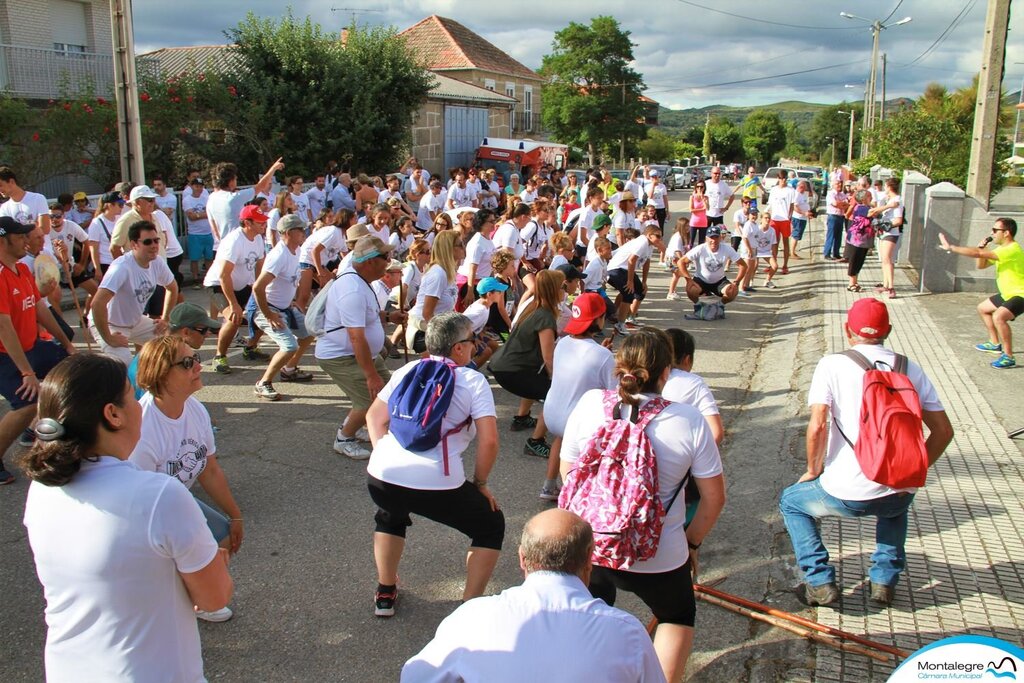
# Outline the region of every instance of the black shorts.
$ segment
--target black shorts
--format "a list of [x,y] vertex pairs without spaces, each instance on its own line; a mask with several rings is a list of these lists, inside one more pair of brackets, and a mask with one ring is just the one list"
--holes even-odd
[[[234,290],[234,294],[239,306],[245,309],[252,294],[252,286],[247,286],[240,290]],[[223,294],[222,288],[219,284],[215,286],[210,286],[209,289],[213,294]]]
[[641,301],[645,298],[642,281],[639,275],[634,272],[633,279],[633,292],[629,292],[625,290],[628,274],[628,269],[616,269],[608,272],[608,283],[612,285],[621,295],[623,303],[631,304],[634,300]]
[[1005,308],[1011,312],[1015,318],[1024,313],[1024,297],[1018,296],[1011,297],[1009,300],[1005,300],[999,293],[990,297],[989,301],[995,306]]
[[466,481],[459,488],[444,490],[427,490],[413,489],[385,482],[368,475],[367,484],[371,499],[378,507],[375,518],[377,532],[405,538],[407,528],[412,524],[411,513],[427,518],[459,531],[471,539],[471,547],[501,550],[505,529],[505,519],[501,510],[493,511],[487,499],[474,484]]
[[633,593],[643,601],[652,611],[658,622],[693,627],[695,622],[695,599],[692,582],[691,567],[689,560],[683,566],[667,572],[659,573],[639,573],[594,566],[589,585],[590,593],[596,598],[602,599],[610,606],[614,606],[617,589]]
[[726,278],[714,283],[709,283],[698,277],[694,276],[692,281],[701,287],[701,295],[709,295],[721,297],[723,296],[722,289],[730,284],[729,280]]
[[517,371],[497,371],[492,369],[492,374],[500,386],[510,393],[524,399],[540,401],[545,399],[552,382],[546,371],[542,368],[539,372]]
[[716,225],[724,225],[724,216],[707,216],[708,227]]

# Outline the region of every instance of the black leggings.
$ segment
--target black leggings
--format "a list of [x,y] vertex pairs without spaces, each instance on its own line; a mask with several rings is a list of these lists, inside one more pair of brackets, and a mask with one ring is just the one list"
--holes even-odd
[[706,239],[707,227],[695,227],[691,226],[689,229],[689,244],[691,248],[704,243]]
[[640,573],[593,566],[589,589],[593,596],[603,600],[610,606],[614,606],[617,589],[633,593],[649,607],[659,622],[693,627],[695,622],[695,599],[692,583],[691,565],[689,559],[684,565],[676,569],[660,573]]
[[409,513],[414,513],[460,531],[471,539],[471,547],[501,550],[505,529],[505,519],[501,510],[492,510],[489,501],[474,484],[465,480],[459,488],[444,490],[419,490],[384,482],[368,474],[367,484],[371,499],[378,507],[375,518],[377,532],[405,538],[407,529],[412,523]]
[[667,213],[667,209],[656,209],[656,217],[660,228],[664,233],[664,226],[666,221]]
[[848,277],[857,277],[862,268],[869,250],[869,247],[858,247],[850,244],[846,244],[844,250],[844,256],[848,261]]
[[523,371],[497,371],[492,368],[491,372],[495,379],[501,387],[510,393],[521,398],[540,401],[545,399],[551,384],[551,380],[545,369],[541,368],[539,372]]

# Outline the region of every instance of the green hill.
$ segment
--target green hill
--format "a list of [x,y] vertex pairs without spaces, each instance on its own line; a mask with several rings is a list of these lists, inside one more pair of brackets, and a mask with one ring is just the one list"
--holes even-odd
[[766,109],[777,112],[783,122],[794,121],[799,129],[808,129],[817,112],[831,105],[794,101],[784,101],[761,106],[739,107],[723,105],[711,105],[706,107],[677,110],[671,110],[663,107],[659,109],[659,127],[669,134],[678,135],[695,126],[700,127],[704,125],[707,115],[724,117],[739,125],[754,109]]

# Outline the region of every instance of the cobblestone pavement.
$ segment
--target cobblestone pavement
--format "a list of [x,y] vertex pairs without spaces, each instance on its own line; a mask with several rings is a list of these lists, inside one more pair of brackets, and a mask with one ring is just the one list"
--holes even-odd
[[[950,348],[942,332],[942,322],[933,318],[903,271],[897,270],[897,299],[887,300],[894,329],[888,345],[919,363],[935,385],[956,432],[954,441],[930,472],[927,486],[918,492],[911,513],[907,547],[907,571],[899,583],[893,605],[888,610],[869,604],[867,574],[873,548],[873,521],[829,520],[823,523],[823,538],[837,568],[843,598],[836,609],[819,608],[818,621],[911,651],[945,637],[967,633],[996,637],[1020,644],[1024,630],[1024,512],[1019,489],[1024,474],[1018,449],[996,421],[981,389],[965,369],[965,364],[991,361],[978,352]],[[856,298],[873,295],[869,286],[860,295],[846,291],[847,277],[843,265],[823,263],[821,330],[829,353],[844,349],[843,322],[847,308]],[[816,681],[885,680],[894,667],[821,646],[817,652]],[[862,286],[881,280],[879,262],[871,257],[859,278]],[[994,382],[1021,382],[1017,371],[999,371]]]

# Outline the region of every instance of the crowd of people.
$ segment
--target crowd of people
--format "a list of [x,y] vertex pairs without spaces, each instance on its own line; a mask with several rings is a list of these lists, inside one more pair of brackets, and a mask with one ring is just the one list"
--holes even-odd
[[[115,187],[92,212],[77,194],[53,203],[19,188],[13,170],[0,167],[0,280],[0,391],[12,406],[0,423],[0,454],[18,440],[29,447],[22,464],[31,481],[25,523],[47,601],[47,676],[62,681],[83,665],[106,679],[169,661],[152,651],[173,640],[177,680],[202,680],[197,619],[231,619],[228,561],[244,540],[244,518],[216,457],[216,428],[195,393],[203,387],[199,349],[216,335],[212,371],[229,374],[228,348],[241,344],[243,360],[267,362],[253,393],[260,400],[280,399],[275,382],[309,382],[315,373],[300,367],[308,350],[349,404],[334,436],[334,452],[367,465],[369,497],[377,507],[372,545],[377,571],[374,613],[393,617],[399,594],[397,570],[413,514],[450,526],[469,537],[463,600],[468,602],[440,626],[438,638],[406,666],[402,680],[451,680],[469,661],[450,652],[468,645],[473,626],[528,598],[513,591],[481,601],[504,544],[505,518],[488,482],[498,454],[500,430],[490,380],[521,401],[507,430],[526,432],[523,453],[547,461],[539,498],[573,509],[532,519],[523,534],[519,558],[540,612],[566,599],[574,605],[565,621],[596,619],[624,638],[607,652],[628,680],[681,680],[692,645],[698,549],[724,507],[723,424],[710,388],[693,370],[695,339],[682,329],[657,330],[639,322],[653,262],[672,272],[670,300],[680,280],[694,305],[723,305],[754,292],[753,278],[764,261],[766,289],[787,272],[812,213],[806,184],[782,173],[764,201],[722,181],[720,168],[698,184],[667,245],[662,239],[670,216],[666,187],[653,167],[636,167],[625,182],[595,168],[584,182],[546,166],[501,188],[489,170],[453,169],[446,184],[410,159],[399,174],[376,179],[332,169],[306,189],[302,176],[290,176],[275,197],[270,192],[281,158],[251,187],[239,189],[237,168],[225,163],[212,170],[213,192],[191,173],[181,199],[194,287],[210,290],[210,309],[182,301],[181,245],[166,184]],[[857,482],[853,454],[859,398],[849,388],[856,365],[835,359],[814,374],[807,474],[783,495],[782,507],[812,604],[829,604],[838,593],[812,520],[851,501],[870,501],[855,512],[886,518],[871,595],[888,605],[899,574],[912,489]],[[582,469],[601,448],[647,454],[614,476],[587,480],[599,494],[613,480],[644,480],[657,521],[653,542],[625,560],[602,561],[610,532],[587,517],[593,496],[578,496]],[[894,297],[891,262],[902,216],[894,180],[880,199],[861,187],[850,204],[841,182],[828,194],[826,259],[845,241],[853,291],[868,248],[857,226],[878,237],[884,280],[878,290]],[[1002,218],[997,251],[960,250],[1000,268],[1000,295],[979,308],[993,337],[985,348],[1013,361],[1007,322],[1020,313],[1023,277],[1006,286],[1005,264],[1020,261],[1013,222]],[[890,329],[884,303],[849,312],[848,339],[876,365],[900,365],[881,345]],[[929,465],[953,436],[941,404],[919,367],[906,369],[924,407]],[[58,312],[60,286],[86,290],[82,322],[100,353],[75,353],[72,330]],[[658,618],[652,647],[633,619],[613,608],[618,589],[637,594]],[[55,301],[39,287],[41,253],[58,265]],[[131,647],[104,648],[105,631],[136,622]],[[508,622],[478,645],[515,647],[517,626]],[[614,422],[635,437],[594,442]],[[575,635],[529,627],[536,642]],[[817,494],[838,500],[826,512],[805,502]],[[205,505],[187,493],[196,480],[215,505]],[[475,447],[472,472],[464,470],[462,453]],[[395,371],[386,364],[406,353],[412,359]],[[156,588],[178,575],[173,593]],[[737,198],[731,233],[725,220]],[[484,666],[499,681],[502,665]],[[15,476],[0,466],[0,484]]]

